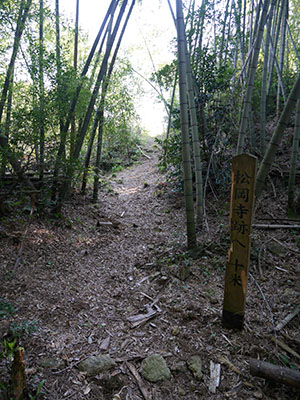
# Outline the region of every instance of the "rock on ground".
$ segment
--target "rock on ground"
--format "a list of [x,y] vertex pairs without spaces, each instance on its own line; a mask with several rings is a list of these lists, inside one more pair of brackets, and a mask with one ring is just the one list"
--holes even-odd
[[142,361],[141,368],[141,373],[143,377],[149,381],[154,382],[156,382],[168,379],[171,377],[171,373],[164,359],[161,355],[157,354],[153,354]]
[[97,356],[92,356],[81,362],[78,366],[79,370],[86,373],[89,376],[97,375],[98,374],[106,371],[115,367],[116,365],[115,361],[111,359],[109,355],[99,355]]
[[194,377],[195,378],[200,381],[200,379],[201,381],[203,376],[202,369],[202,361],[200,357],[196,355],[197,356],[192,356],[190,360],[188,362],[188,367],[189,369],[192,373]]

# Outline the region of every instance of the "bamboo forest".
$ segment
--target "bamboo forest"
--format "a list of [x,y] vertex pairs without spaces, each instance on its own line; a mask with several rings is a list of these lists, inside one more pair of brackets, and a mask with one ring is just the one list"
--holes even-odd
[[158,400],[235,399],[296,400],[300,398],[300,198],[300,1],[294,0],[0,0],[0,400]]

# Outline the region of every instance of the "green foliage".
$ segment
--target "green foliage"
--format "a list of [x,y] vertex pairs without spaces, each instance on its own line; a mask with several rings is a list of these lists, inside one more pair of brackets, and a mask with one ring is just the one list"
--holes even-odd
[[159,69],[157,73],[153,73],[151,77],[152,82],[157,82],[160,87],[166,90],[171,89],[169,88],[173,86],[177,68],[177,63],[175,60],[171,63],[165,65]]
[[9,339],[11,340],[5,339],[3,341],[3,350],[4,351],[0,352],[0,358],[4,359],[8,358],[11,362],[12,361],[15,349],[16,349],[17,345],[17,338],[13,338],[15,339]]
[[36,400],[41,392],[43,386],[45,382],[44,378],[43,380],[41,380],[38,384],[34,395],[29,394],[29,400]]
[[14,314],[16,312],[16,308],[9,302],[4,299],[0,298],[0,319],[5,319],[9,316]]
[[36,321],[24,321],[20,323],[12,323],[9,328],[10,334],[13,338],[20,338],[25,336],[29,336],[34,333],[38,331],[38,322]]
[[155,142],[160,146],[161,150],[159,157],[159,161],[158,166],[162,172],[167,172],[168,180],[174,183],[177,190],[182,190],[183,186],[182,177],[182,169],[181,146],[181,137],[180,133],[177,129],[168,139],[159,138],[155,138]]

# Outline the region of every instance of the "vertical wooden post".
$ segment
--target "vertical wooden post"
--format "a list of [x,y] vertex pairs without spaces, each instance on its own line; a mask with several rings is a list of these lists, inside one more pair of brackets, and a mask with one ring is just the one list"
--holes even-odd
[[243,327],[247,286],[248,268],[250,253],[250,238],[254,199],[254,193],[256,174],[257,161],[256,157],[246,154],[242,154],[233,157],[232,168],[231,202],[230,207],[230,233],[231,245],[228,254],[228,258],[226,266],[224,297],[222,323],[224,327],[236,329],[242,329]]

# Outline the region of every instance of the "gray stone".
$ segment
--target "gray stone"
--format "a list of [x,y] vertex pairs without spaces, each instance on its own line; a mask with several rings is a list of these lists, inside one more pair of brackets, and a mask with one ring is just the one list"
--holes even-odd
[[185,361],[177,361],[173,363],[171,367],[171,371],[173,371],[177,373],[183,373],[187,372],[187,366]]
[[192,373],[195,379],[201,381],[203,376],[202,369],[202,361],[200,357],[196,355],[197,356],[192,356],[190,360],[188,362],[188,367],[189,369]]
[[183,281],[187,279],[189,277],[190,273],[190,267],[187,265],[180,265],[174,264],[169,267],[169,268],[172,275],[179,279]]
[[282,256],[286,254],[286,248],[280,244],[274,241],[271,241],[267,246],[268,250],[274,254],[278,256]]
[[43,358],[39,360],[38,361],[38,365],[45,368],[54,369],[59,369],[64,368],[65,364],[66,363],[62,360],[53,358]]
[[141,375],[147,380],[151,382],[156,382],[168,379],[171,377],[171,373],[164,359],[161,355],[157,354],[153,354],[142,361],[141,366]]
[[89,376],[93,376],[106,371],[115,367],[116,367],[116,365],[115,361],[111,359],[109,355],[100,355],[96,356],[92,356],[83,361],[79,363],[78,367],[80,371],[84,372]]

